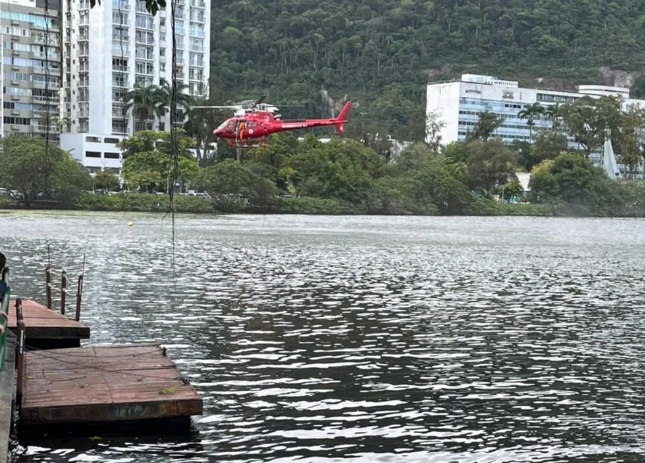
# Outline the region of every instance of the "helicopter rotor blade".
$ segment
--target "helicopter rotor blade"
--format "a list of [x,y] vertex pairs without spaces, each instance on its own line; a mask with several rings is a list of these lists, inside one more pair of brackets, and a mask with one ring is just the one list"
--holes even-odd
[[266,95],[262,95],[253,105],[254,107],[263,103],[266,99]]
[[236,105],[237,106],[191,106],[191,109],[238,109],[241,107]]

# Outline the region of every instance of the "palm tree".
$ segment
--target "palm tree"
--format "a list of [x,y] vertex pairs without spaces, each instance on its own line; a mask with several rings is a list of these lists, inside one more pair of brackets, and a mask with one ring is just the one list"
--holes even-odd
[[175,91],[175,98],[177,109],[178,107],[177,116],[178,124],[181,124],[180,120],[182,120],[186,114],[194,104],[194,100],[192,96],[185,91],[190,87],[188,85],[181,82],[175,82],[172,86],[166,79],[161,79],[158,89],[158,95],[159,99],[158,110],[164,115],[171,106],[173,94],[173,86]]
[[526,104],[522,110],[517,114],[518,118],[527,120],[527,125],[529,126],[530,136],[532,140],[532,130],[536,119],[545,113],[545,109],[539,102],[535,102],[531,104]]
[[132,89],[124,97],[125,104],[123,108],[124,117],[130,111],[138,117],[141,128],[145,129],[145,121],[151,119],[156,115],[160,117],[164,114],[160,110],[160,104],[161,100],[159,87],[152,85],[144,86],[137,82]]
[[547,107],[546,106],[545,113],[547,117],[552,123],[552,127],[555,131],[559,126],[559,113],[562,106],[558,103],[555,104]]
[[[221,123],[221,115],[218,111],[206,110],[199,108],[195,109],[191,109],[186,113],[187,117],[183,126],[189,136],[196,140],[196,152],[198,161],[200,162],[207,158],[209,153],[209,144],[213,141],[212,134],[213,129]],[[206,105],[215,103],[212,101],[197,101],[198,105]]]

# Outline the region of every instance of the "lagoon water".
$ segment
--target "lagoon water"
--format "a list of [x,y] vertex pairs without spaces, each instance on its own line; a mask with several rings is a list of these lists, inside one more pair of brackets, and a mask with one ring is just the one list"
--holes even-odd
[[71,277],[85,271],[85,295],[82,318],[93,327],[91,343],[160,342],[204,399],[204,416],[194,418],[189,435],[61,437],[30,436],[15,449],[15,462],[163,462],[174,461],[251,462],[595,462],[640,461],[645,452],[645,220],[438,217],[178,216],[175,221],[174,254],[170,217],[127,213],[0,213],[0,246],[12,266],[14,295],[43,300],[43,268],[49,261],[57,274],[64,268]]

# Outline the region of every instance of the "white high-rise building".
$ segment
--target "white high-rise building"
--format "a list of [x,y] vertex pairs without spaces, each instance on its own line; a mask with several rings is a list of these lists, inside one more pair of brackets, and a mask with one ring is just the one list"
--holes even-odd
[[[595,99],[604,96],[613,96],[622,98],[623,110],[633,105],[645,108],[645,100],[631,99],[627,88],[592,85],[579,85],[577,93],[525,88],[520,87],[518,82],[502,80],[492,76],[465,74],[459,80],[428,84],[426,114],[442,124],[439,135],[443,144],[465,140],[468,134],[477,124],[480,113],[487,111],[503,117],[505,122],[493,133],[507,144],[517,140],[531,142],[531,132],[548,129],[552,126],[552,121],[545,117],[535,120],[533,128],[529,127],[528,121],[519,117],[519,113],[526,105],[538,102],[545,108],[556,104],[567,104],[587,95]],[[597,150],[589,156],[595,163],[601,163],[602,150]],[[577,144],[569,137],[571,148],[578,148]]]
[[0,136],[15,134],[38,137],[48,137],[51,142],[58,144],[59,96],[61,69],[59,12],[57,0],[2,0],[0,4],[0,51],[1,55],[0,74],[3,90],[0,96],[2,108],[2,117],[0,121]]
[[119,151],[114,145],[126,136],[142,129],[169,130],[169,116],[146,120],[142,125],[140,119],[130,113],[124,115],[125,95],[138,83],[144,86],[153,85],[159,86],[164,80],[169,83],[173,81],[172,58],[172,8],[175,14],[176,62],[176,76],[178,82],[188,85],[188,92],[195,97],[206,97],[208,92],[210,41],[210,0],[168,0],[166,9],[162,9],[154,16],[148,13],[143,0],[103,0],[92,9],[89,0],[63,0],[63,23],[61,32],[63,37],[63,90],[61,94],[61,117],[69,126],[61,136],[61,148],[68,150],[93,172],[107,168],[120,172],[121,162]]

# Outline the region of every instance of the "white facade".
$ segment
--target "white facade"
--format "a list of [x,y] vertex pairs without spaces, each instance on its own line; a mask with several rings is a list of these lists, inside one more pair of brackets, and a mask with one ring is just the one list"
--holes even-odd
[[[489,111],[504,118],[504,122],[495,132],[495,136],[502,138],[505,143],[510,143],[516,140],[531,141],[528,120],[518,118],[518,113],[528,104],[538,102],[545,107],[558,103],[563,104],[570,103],[586,95],[594,97],[607,96],[622,96],[624,109],[634,104],[645,108],[645,100],[629,99],[629,89],[622,88],[591,85],[580,86],[577,93],[521,88],[517,82],[499,80],[495,77],[463,74],[461,80],[427,85],[427,100],[426,115],[436,117],[437,121],[444,124],[440,132],[442,144],[465,140],[467,133],[475,127],[481,112]],[[552,122],[545,118],[534,120],[533,131],[550,128]],[[599,153],[593,153],[592,160],[599,162]]]
[[92,173],[104,170],[109,170],[117,175],[121,175],[122,159],[122,155],[121,150],[115,145],[123,140],[123,136],[95,134],[83,134],[63,133],[60,137],[60,143],[73,157],[79,161]]
[[[159,85],[162,80],[173,82],[172,47],[173,32],[171,11],[175,7],[176,67],[177,81],[189,85],[188,90],[194,97],[207,97],[210,63],[210,0],[174,0],[154,16],[147,13],[143,0],[103,0],[90,10],[89,0],[63,0],[63,58],[64,78],[61,100],[61,117],[69,121],[69,136],[61,137],[61,149],[78,149],[84,146],[86,133],[102,139],[131,135],[135,129],[141,129],[138,119],[134,120],[131,114],[123,115],[124,97],[137,83],[144,85]],[[169,130],[169,114],[163,118],[146,121],[145,129]]]

